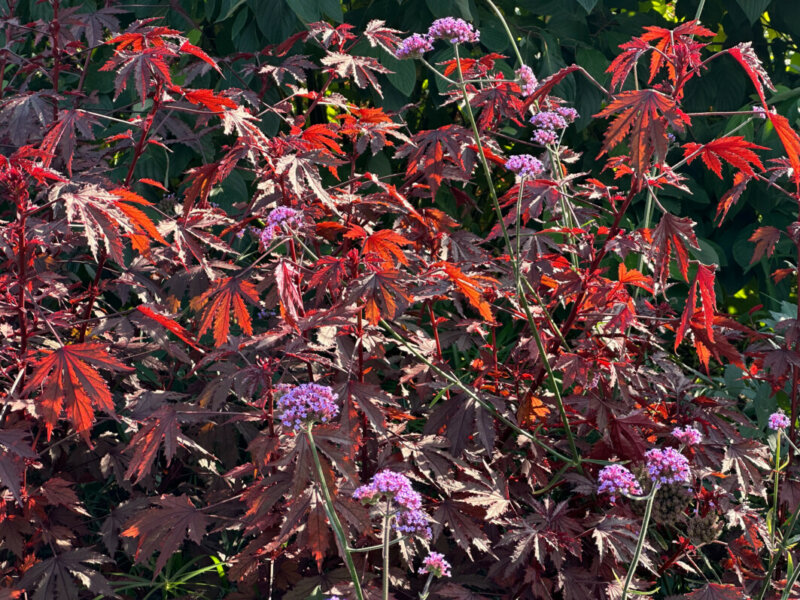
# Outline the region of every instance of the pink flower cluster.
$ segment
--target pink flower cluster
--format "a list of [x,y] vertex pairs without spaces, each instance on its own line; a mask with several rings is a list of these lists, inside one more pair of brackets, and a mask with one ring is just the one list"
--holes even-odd
[[449,562],[445,560],[444,555],[436,552],[431,552],[423,561],[423,565],[419,570],[419,574],[429,574],[435,577],[451,577],[451,566]]
[[338,396],[330,387],[312,383],[305,383],[291,388],[278,399],[277,405],[282,426],[298,430],[308,423],[319,422],[325,423],[335,418],[339,414]]
[[533,140],[542,145],[555,144],[558,139],[557,131],[565,128],[579,117],[578,113],[574,108],[568,107],[559,107],[551,111],[542,111],[534,115],[530,118],[530,122],[537,127],[533,134]]
[[480,34],[473,26],[462,19],[453,17],[444,17],[434,21],[429,28],[428,33],[429,38],[445,40],[453,44],[462,43],[475,43],[479,41]]
[[269,244],[275,236],[284,231],[286,227],[295,226],[299,224],[300,220],[300,213],[294,209],[283,206],[279,206],[271,211],[267,217],[267,222],[265,228],[261,231],[260,236],[261,241],[265,246]]
[[645,452],[646,465],[649,476],[654,482],[664,484],[690,481],[690,472],[688,460],[685,456],[673,448],[659,449],[655,448]]
[[520,82],[522,94],[527,97],[533,94],[538,85],[538,81],[531,67],[523,65],[515,72]]
[[642,494],[642,488],[631,471],[621,465],[615,464],[605,466],[599,473],[598,478],[599,484],[598,493],[608,493],[612,503],[616,501],[616,494],[631,495],[638,495]]
[[426,34],[421,34],[415,33],[402,41],[396,50],[395,54],[398,59],[417,58],[421,57],[424,53],[433,50],[433,46],[432,39]]
[[771,429],[776,431],[785,429],[790,426],[790,420],[782,410],[778,410],[778,411],[770,415],[768,422],[768,427]]
[[523,154],[510,157],[505,163],[505,167],[511,171],[522,177],[534,177],[540,173],[543,169],[541,161],[529,154]]
[[420,494],[414,490],[409,479],[400,473],[386,469],[374,475],[370,483],[359,487],[353,492],[353,497],[365,504],[375,504],[382,499],[386,499],[395,503],[399,509],[394,522],[395,529],[403,535],[419,535],[427,539],[431,537],[431,531],[428,525],[428,517],[421,509],[422,500]]
[[683,428],[677,427],[672,432],[672,436],[676,438],[678,441],[687,446],[691,446],[699,444],[702,439],[702,434],[697,429],[687,426]]

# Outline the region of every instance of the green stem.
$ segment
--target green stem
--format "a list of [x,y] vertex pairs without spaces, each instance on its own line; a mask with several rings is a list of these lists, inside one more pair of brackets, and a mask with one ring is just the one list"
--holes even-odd
[[778,549],[771,557],[767,573],[764,579],[764,585],[759,595],[757,600],[763,600],[770,585],[771,578],[779,560],[788,545],[793,530],[797,520],[800,515],[800,505],[798,505],[790,520]]
[[632,580],[639,561],[644,544],[652,511],[654,500],[659,487],[658,483],[654,483],[653,489],[647,498],[647,502],[644,513],[642,525],[637,542],[636,548],[624,584],[621,597],[621,600],[627,600],[628,596],[628,590]]
[[361,586],[357,570],[348,545],[344,529],[336,513],[331,496],[326,483],[324,473],[312,434],[312,429],[313,425],[310,423],[305,431],[312,455],[316,470],[320,488],[322,492],[325,504],[325,510],[341,549],[353,584],[357,600],[365,600],[364,594]]
[[779,487],[779,477],[781,469],[781,444],[782,432],[779,428],[777,432],[776,445],[773,490],[773,498],[772,515],[770,531],[770,543],[771,549],[774,548],[775,533],[777,528],[779,507],[778,503]]
[[517,258],[513,254],[513,249],[497,195],[494,186],[489,165],[484,150],[465,84],[459,56],[458,45],[454,45],[458,76],[457,84],[463,97],[466,114],[472,129],[486,181],[506,246],[509,252],[515,277],[518,297],[529,323],[550,382],[550,386],[555,396],[561,419],[570,448],[574,463],[580,472],[580,457],[568,419],[560,390],[552,369],[537,326],[533,317],[521,284],[521,274]]
[[506,20],[498,8],[492,0],[487,0],[487,2],[498,17],[510,41],[519,65],[521,66],[525,64],[523,60],[519,49],[515,39],[508,25]]
[[390,543],[391,531],[390,527],[392,518],[390,501],[387,497],[386,503],[382,535],[383,533],[383,573],[382,571],[383,584],[382,588],[383,594],[382,596],[383,600],[389,600],[389,569]]
[[429,593],[431,583],[433,579],[433,573],[429,574],[427,579],[423,590],[419,596],[420,600],[427,600]]

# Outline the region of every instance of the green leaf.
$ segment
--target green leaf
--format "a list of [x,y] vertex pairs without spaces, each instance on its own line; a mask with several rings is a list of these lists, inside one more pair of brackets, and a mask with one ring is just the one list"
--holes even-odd
[[598,0],[577,0],[579,4],[583,7],[587,14],[591,12],[597,4]]
[[416,63],[412,60],[399,60],[391,56],[384,52],[380,59],[382,64],[393,72],[386,75],[390,83],[399,91],[409,97],[416,86],[417,74]]
[[320,19],[320,8],[318,0],[290,0],[288,3],[289,7],[295,12],[300,19],[306,23],[317,21]]
[[344,19],[342,8],[340,0],[318,0],[318,3],[323,13],[340,24]]
[[758,21],[761,15],[765,12],[771,1],[772,0],[735,0],[747,17],[751,25]]
[[245,3],[245,0],[222,0],[219,15],[217,22],[223,21],[227,19],[233,15],[239,7]]

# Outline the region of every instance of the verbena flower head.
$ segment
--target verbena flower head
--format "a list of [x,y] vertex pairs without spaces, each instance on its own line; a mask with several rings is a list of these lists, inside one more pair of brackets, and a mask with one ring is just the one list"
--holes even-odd
[[367,504],[376,503],[381,497],[392,500],[405,510],[418,510],[421,506],[421,495],[414,490],[410,481],[405,475],[386,469],[376,474],[367,485],[361,486],[354,491],[353,497]]
[[306,383],[294,387],[280,397],[277,402],[281,422],[283,426],[297,430],[310,423],[317,422],[325,423],[335,418],[339,414],[338,396],[330,387],[313,383]]
[[432,39],[427,35],[415,33],[402,41],[396,50],[395,54],[398,59],[417,58],[421,57],[424,53],[433,50],[433,46]]
[[265,246],[277,235],[284,231],[287,227],[296,226],[300,221],[300,213],[289,207],[281,206],[272,210],[267,217],[267,222],[265,227],[260,233],[260,239]]
[[788,428],[790,424],[790,420],[787,416],[782,410],[778,410],[778,411],[770,415],[768,422],[768,427],[771,429],[776,431],[781,430]]
[[446,17],[435,20],[429,28],[428,33],[429,38],[445,40],[453,44],[462,43],[475,43],[479,41],[480,34],[473,26],[462,19],[451,17]]
[[543,111],[533,115],[530,119],[530,123],[541,129],[557,130],[566,128],[568,124],[566,118],[557,112],[555,111]]
[[393,525],[396,531],[403,535],[413,535],[422,537],[425,539],[430,539],[432,535],[431,529],[428,524],[428,517],[425,512],[419,509],[412,510],[400,511],[396,516]]
[[562,117],[568,122],[566,123],[572,123],[579,118],[579,114],[575,108],[569,107],[558,107],[555,112]]
[[558,135],[554,131],[546,129],[539,129],[534,132],[532,138],[535,142],[542,145],[555,144],[558,140]]
[[683,428],[677,427],[672,431],[672,435],[680,442],[688,446],[698,445],[702,439],[702,434],[697,429],[687,426]]
[[435,577],[451,577],[451,566],[449,562],[445,560],[444,555],[436,552],[431,552],[423,561],[423,565],[419,570],[419,574],[429,574]]
[[612,503],[616,501],[616,494],[633,495],[638,495],[642,494],[642,488],[631,471],[621,465],[615,464],[605,466],[599,473],[598,478],[599,484],[598,493],[608,493]]
[[543,170],[543,165],[538,159],[528,154],[522,154],[510,157],[505,164],[506,168],[522,177],[534,177]]
[[515,72],[520,82],[520,85],[523,96],[529,96],[533,94],[538,85],[538,81],[531,67],[523,65]]
[[646,452],[645,456],[648,474],[653,481],[659,483],[670,483],[687,482],[690,477],[690,473],[688,459],[674,448],[659,449],[655,448]]

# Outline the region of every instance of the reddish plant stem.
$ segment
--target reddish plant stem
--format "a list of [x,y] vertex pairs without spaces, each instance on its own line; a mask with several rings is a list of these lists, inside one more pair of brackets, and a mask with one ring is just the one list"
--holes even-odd
[[60,50],[58,40],[58,36],[60,31],[59,12],[59,0],[53,0],[53,17],[50,23],[50,29],[52,44],[53,67],[52,76],[52,84],[54,95],[53,117],[54,121],[58,119],[58,105],[59,77],[61,68],[60,57]]
[[[27,352],[28,336],[28,327],[25,309],[25,293],[27,286],[27,255],[26,232],[27,207],[24,203],[24,197],[18,200],[18,216],[19,222],[17,251],[18,253],[18,297],[17,306],[19,315],[20,329],[20,345],[19,352],[20,368],[24,370],[23,358]],[[24,372],[21,383],[24,388]]]
[[428,300],[426,303],[428,310],[435,342],[437,355],[437,358],[439,361],[443,361],[443,356],[439,334],[437,321],[433,310],[432,301]]

